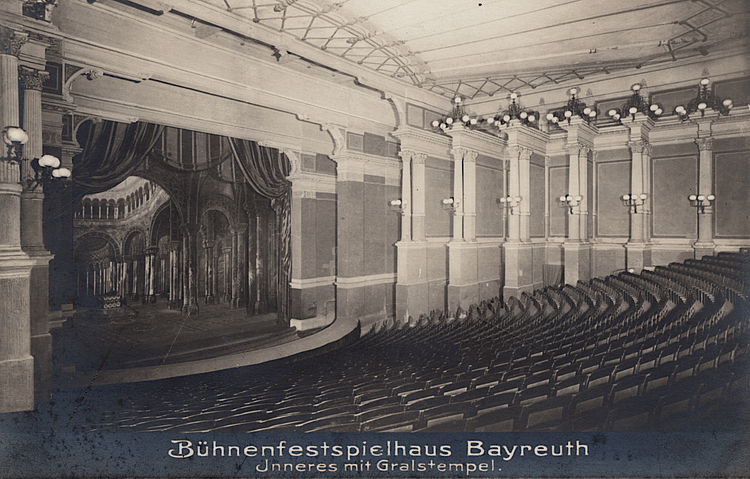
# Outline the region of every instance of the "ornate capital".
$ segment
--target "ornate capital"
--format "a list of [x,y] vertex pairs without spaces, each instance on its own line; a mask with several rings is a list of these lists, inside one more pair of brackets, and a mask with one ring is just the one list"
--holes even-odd
[[455,160],[470,162],[474,162],[478,154],[477,152],[466,148],[457,147],[450,150]]
[[570,156],[587,156],[590,151],[592,150],[591,146],[582,142],[572,143],[568,144],[568,148]]
[[464,153],[463,158],[464,162],[475,162],[478,155],[478,152],[471,150],[465,150]]
[[416,152],[412,154],[412,160],[414,164],[420,164],[425,165],[426,161],[428,155],[426,153]]
[[401,149],[398,153],[401,158],[403,163],[407,163],[411,161],[412,157],[417,154],[416,153],[415,151],[406,149]]
[[49,77],[49,72],[23,67],[18,67],[24,90],[34,90],[41,91],[44,83]]
[[649,154],[651,147],[649,143],[645,141],[641,140],[635,141],[628,141],[627,145],[633,153],[643,153],[645,149]]
[[17,57],[19,54],[22,47],[28,40],[28,34],[23,34],[15,31],[9,28],[0,26],[0,55],[9,55]]
[[713,149],[713,139],[714,138],[711,137],[707,138],[699,138],[694,141],[697,145],[700,151],[707,151],[705,150],[712,151]]

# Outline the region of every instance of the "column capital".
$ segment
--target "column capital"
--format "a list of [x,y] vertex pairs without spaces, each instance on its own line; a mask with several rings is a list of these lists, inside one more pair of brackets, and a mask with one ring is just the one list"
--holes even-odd
[[698,147],[700,151],[713,151],[713,143],[714,139],[711,137],[707,137],[709,138],[699,138],[695,139],[695,142]]
[[426,153],[418,152],[413,152],[412,157],[412,162],[415,164],[420,164],[425,165],[426,161],[428,155]]
[[34,69],[23,66],[19,66],[19,72],[22,82],[23,90],[34,90],[41,91],[44,83],[49,77],[49,72]]
[[573,155],[578,156],[582,153],[586,156],[592,150],[591,146],[583,142],[577,141],[579,142],[571,143],[567,145],[570,155],[573,156]]
[[646,152],[650,156],[652,148],[650,143],[644,140],[635,140],[633,141],[627,141],[627,145],[633,153],[642,153]]
[[204,240],[203,243],[204,250],[205,249],[210,249],[214,247],[216,242],[208,240]]
[[9,55],[18,57],[23,45],[28,42],[28,34],[15,31],[11,28],[0,26],[0,55]]
[[509,148],[510,156],[511,158],[515,157],[523,161],[529,161],[532,154],[533,154],[533,150],[529,148],[523,147],[518,145],[514,145]]
[[246,233],[248,229],[248,224],[239,224],[235,225],[232,229],[234,233],[240,235]]
[[454,159],[469,162],[475,162],[479,152],[466,148],[461,147],[451,148],[451,153],[454,157]]

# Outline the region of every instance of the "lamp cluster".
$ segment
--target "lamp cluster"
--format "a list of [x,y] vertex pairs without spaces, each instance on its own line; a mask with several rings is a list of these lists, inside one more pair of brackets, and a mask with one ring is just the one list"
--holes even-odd
[[659,104],[650,104],[639,94],[642,88],[641,84],[637,83],[631,86],[631,90],[633,93],[623,105],[620,109],[616,108],[608,110],[608,116],[616,122],[621,123],[623,118],[630,116],[634,121],[639,112],[654,120],[663,114],[663,110]]
[[573,208],[580,205],[581,201],[583,200],[583,196],[579,195],[574,195],[567,194],[559,197],[559,201],[560,205],[569,209],[570,214],[573,214]]
[[449,129],[455,124],[461,124],[466,127],[470,128],[478,124],[478,119],[469,115],[462,106],[462,99],[458,96],[454,98],[454,105],[451,113],[447,116],[440,120],[434,120],[432,123],[433,128],[438,128],[444,131]]
[[537,112],[525,110],[517,101],[518,97],[517,93],[514,92],[510,94],[511,103],[507,106],[509,107],[496,115],[485,120],[489,126],[499,127],[508,124],[513,120],[518,120],[523,124],[529,126],[534,126],[538,120],[539,116]]
[[[57,179],[64,179],[71,176],[71,172],[68,168],[60,167],[60,160],[56,157],[52,155],[45,155],[31,161],[31,165],[35,172],[35,177],[27,184],[27,188],[33,189],[41,183],[52,178]],[[28,142],[29,136],[21,127],[9,126],[2,129],[2,138],[8,149],[7,156],[0,158],[5,161],[20,163],[23,158],[22,146]]]
[[633,213],[637,213],[637,207],[643,205],[648,197],[647,193],[635,194],[629,193],[631,194],[626,194],[621,197],[624,206],[631,207],[633,208]]
[[699,111],[702,118],[705,114],[705,111],[709,108],[724,116],[728,116],[733,106],[733,101],[729,98],[721,100],[714,95],[709,88],[710,80],[707,78],[702,78],[699,84],[698,95],[687,104],[687,106],[679,105],[675,107],[674,112],[679,116],[682,121],[689,120],[691,114]]
[[687,198],[692,206],[698,208],[698,212],[701,214],[705,213],[705,207],[712,205],[716,198],[714,194],[704,195],[698,195],[692,194]]
[[500,207],[508,207],[510,210],[510,214],[514,214],[514,209],[519,206],[519,205],[522,200],[522,196],[512,196],[508,196],[499,198],[498,203]]
[[586,121],[587,123],[595,119],[597,115],[597,111],[593,108],[587,106],[586,103],[578,99],[577,96],[579,92],[578,88],[571,88],[568,92],[570,96],[568,102],[564,105],[562,109],[548,113],[546,117],[547,121],[554,124],[558,124],[561,121],[567,121],[570,125],[571,118],[577,116]]

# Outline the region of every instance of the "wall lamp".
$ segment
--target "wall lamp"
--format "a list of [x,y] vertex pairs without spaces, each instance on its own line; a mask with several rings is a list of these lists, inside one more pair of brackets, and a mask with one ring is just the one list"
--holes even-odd
[[659,116],[663,114],[663,109],[657,104],[649,104],[640,94],[641,84],[637,83],[631,86],[632,96],[625,102],[621,108],[610,109],[607,114],[611,119],[621,124],[623,117],[631,116],[634,121],[637,114],[639,111],[655,121]]
[[691,206],[698,208],[699,214],[705,214],[705,207],[712,205],[716,198],[713,194],[705,195],[694,195],[694,194],[687,197],[690,202]]
[[8,149],[7,155],[1,159],[7,161],[20,163],[22,158],[22,147],[28,140],[28,135],[22,128],[13,126],[6,126],[2,132],[2,137]]
[[522,200],[522,196],[516,196],[514,197],[510,196],[498,198],[497,202],[500,207],[505,207],[509,208],[509,211],[511,215],[515,214],[515,208],[517,208]]
[[587,106],[585,102],[579,100],[576,96],[579,92],[578,88],[573,87],[568,92],[570,97],[568,101],[562,109],[547,114],[546,118],[550,122],[556,124],[563,120],[567,120],[568,124],[570,124],[571,119],[574,115],[578,116],[587,122],[587,123],[593,120],[597,114],[596,110]]
[[730,111],[733,106],[732,100],[728,98],[720,101],[709,89],[710,80],[704,77],[699,84],[698,95],[688,103],[686,107],[682,105],[675,107],[674,112],[679,116],[681,121],[685,121],[690,119],[690,114],[700,111],[701,117],[705,115],[706,109],[710,108],[720,114],[725,116],[729,115]]
[[631,207],[633,208],[633,213],[638,214],[637,207],[643,205],[648,197],[647,193],[642,193],[639,195],[634,194],[626,194],[621,197],[624,206]]
[[566,207],[569,209],[569,213],[573,215],[573,208],[580,205],[580,204],[584,196],[578,195],[573,196],[571,195],[567,194],[559,197],[559,202],[562,207]]
[[406,210],[407,202],[406,200],[396,199],[389,201],[389,206],[392,211],[396,211],[402,213],[400,214],[405,214]]
[[449,197],[451,198],[446,198],[442,200],[441,204],[442,204],[443,209],[449,210],[449,209],[455,212],[458,208],[460,204],[460,200]]

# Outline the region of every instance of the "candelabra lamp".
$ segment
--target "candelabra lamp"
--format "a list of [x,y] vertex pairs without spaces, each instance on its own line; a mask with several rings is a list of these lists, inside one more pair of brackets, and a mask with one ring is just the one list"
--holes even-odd
[[597,115],[597,111],[593,108],[587,106],[586,103],[578,99],[579,89],[577,88],[571,88],[568,92],[570,98],[569,99],[562,109],[548,113],[546,116],[547,121],[557,125],[561,121],[566,121],[570,124],[572,116],[578,116],[588,123],[593,120],[594,120]]
[[705,214],[705,207],[710,206],[713,204],[716,198],[714,194],[704,195],[699,195],[691,194],[688,198],[691,206],[696,207],[699,214]]
[[446,131],[456,124],[460,124],[468,128],[473,128],[478,125],[478,119],[474,116],[469,115],[463,106],[461,97],[458,96],[453,99],[453,108],[450,113],[440,120],[433,120],[432,125],[433,129],[440,131]]
[[442,200],[441,204],[443,209],[450,210],[454,212],[457,210],[460,204],[460,200],[449,197],[451,198],[446,198]]
[[405,214],[406,210],[407,202],[406,200],[398,199],[394,199],[389,202],[389,206],[392,211],[396,211],[402,214]]
[[514,92],[509,95],[511,102],[506,109],[494,116],[484,119],[488,126],[498,128],[504,125],[508,125],[513,120],[517,120],[524,125],[529,126],[536,126],[539,116],[537,112],[524,109],[524,107],[517,101],[519,95]]
[[721,115],[728,116],[733,106],[733,101],[729,98],[721,100],[713,94],[709,88],[710,82],[709,78],[702,78],[699,84],[698,95],[687,104],[687,106],[679,105],[675,107],[674,111],[679,117],[682,122],[690,119],[690,115],[699,112],[702,118],[708,108],[718,112]]
[[584,196],[578,195],[573,195],[567,194],[559,197],[559,204],[563,207],[568,208],[570,214],[573,214],[573,208],[580,205],[580,204]]
[[515,214],[517,208],[522,200],[522,196],[505,196],[507,197],[502,197],[497,200],[500,207],[507,207],[511,215]]
[[60,167],[60,160],[56,157],[52,155],[43,155],[42,157],[31,161],[31,165],[35,173],[35,177],[24,180],[24,185],[25,189],[31,191],[35,189],[40,185],[47,185],[50,181],[63,180],[71,176],[71,172],[68,168]]
[[631,90],[633,93],[623,105],[621,108],[610,109],[607,114],[611,119],[621,125],[623,119],[629,116],[634,120],[639,112],[654,120],[655,120],[663,114],[663,109],[657,103],[651,104],[642,97],[640,93],[642,86],[639,82],[631,86]]
[[624,206],[632,208],[633,213],[638,213],[637,208],[645,204],[645,202],[648,197],[647,193],[642,193],[638,195],[630,193],[631,194],[626,194],[621,197]]

